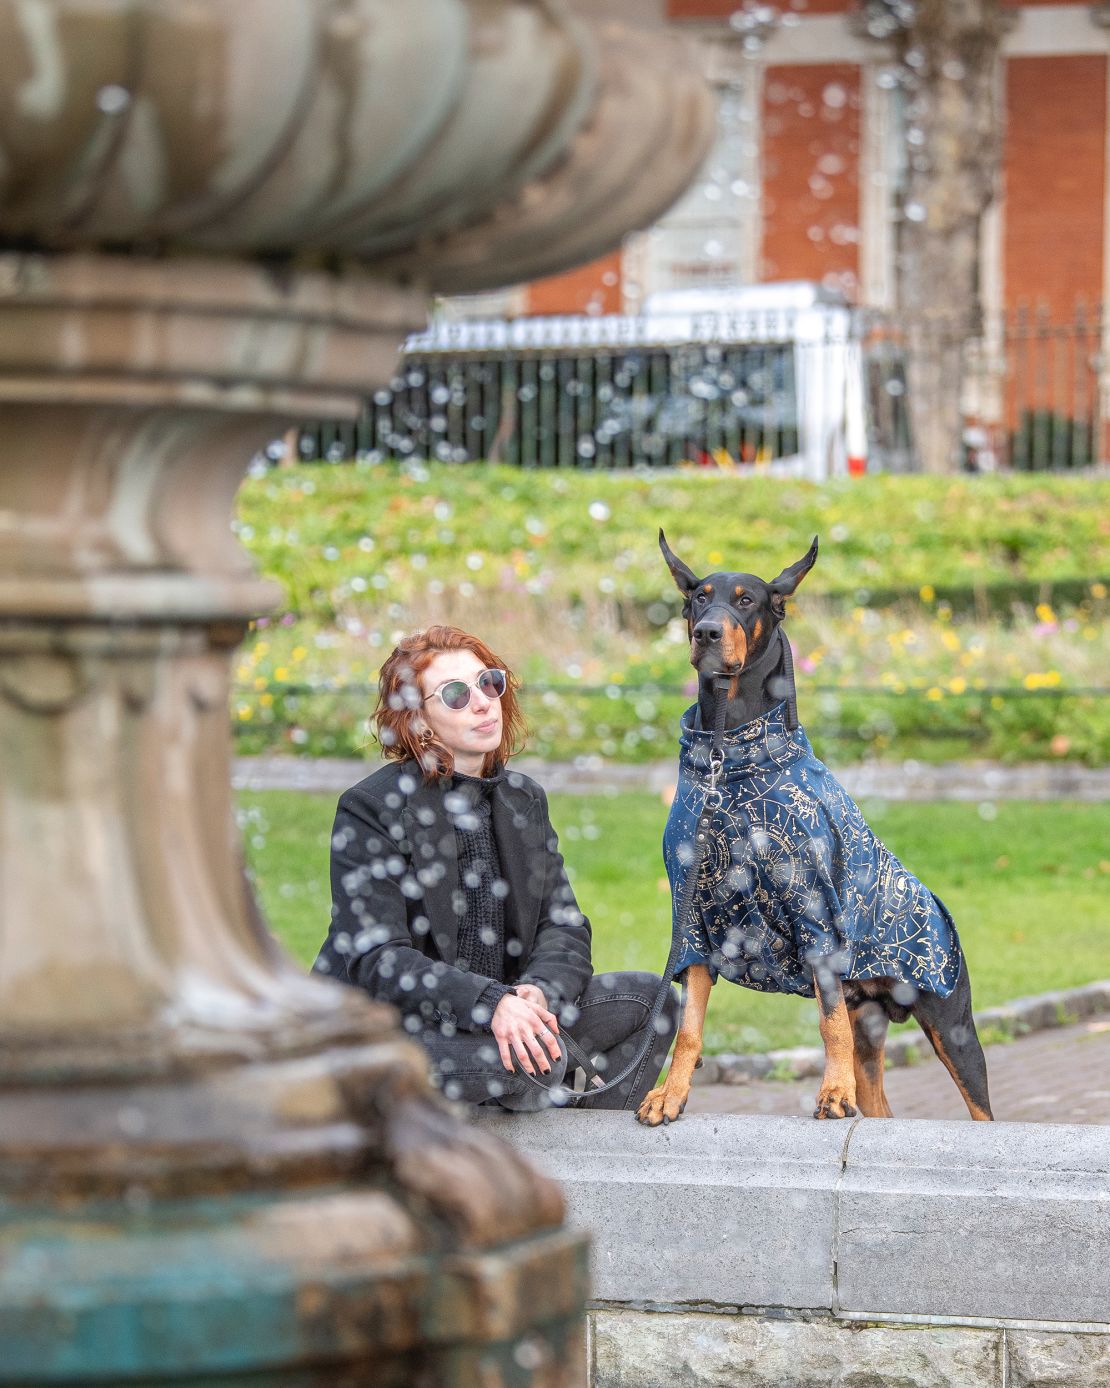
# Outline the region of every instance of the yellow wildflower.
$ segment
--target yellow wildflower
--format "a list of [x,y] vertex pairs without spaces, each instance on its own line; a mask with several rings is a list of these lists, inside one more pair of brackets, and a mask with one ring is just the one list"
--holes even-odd
[[965,692],[967,688],[967,680],[960,676],[957,676],[950,680],[947,687],[951,693],[959,695]]
[[942,689],[936,686],[932,686],[926,691],[925,698],[931,701],[938,701],[944,698],[944,693]]
[[953,631],[949,629],[945,629],[941,633],[942,642],[947,649],[954,652],[960,649],[961,643],[957,634]]
[[1030,672],[1023,678],[1024,688],[1032,690],[1060,686],[1061,678],[1059,671],[1052,670],[1047,672]]
[[299,645],[292,650],[291,659],[296,662],[303,660],[307,654],[307,648],[302,645]]
[[1035,609],[1035,614],[1039,622],[1044,623],[1056,623],[1056,616],[1051,606],[1045,603],[1039,603]]
[[1096,582],[1090,585],[1090,592],[1093,597],[1100,600],[1106,598],[1108,590],[1106,585],[1101,582]]
[[279,666],[274,671],[274,679],[279,682],[285,682],[288,678],[289,673],[287,667],[283,666]]
[[248,705],[244,704],[240,704],[237,709],[237,716],[240,721],[250,721],[253,717],[253,709]]
[[923,602],[930,603],[934,600],[936,595],[933,585],[929,584],[923,584],[919,590],[919,596]]

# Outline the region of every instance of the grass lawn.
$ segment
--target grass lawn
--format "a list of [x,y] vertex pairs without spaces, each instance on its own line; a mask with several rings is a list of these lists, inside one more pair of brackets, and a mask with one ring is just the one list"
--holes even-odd
[[[864,811],[878,835],[945,901],[957,921],[969,964],[977,1008],[1025,995],[1110,977],[1110,804],[1001,802],[993,803],[864,804]],[[648,792],[616,796],[551,796],[552,815],[581,905],[593,921],[595,969],[663,968],[669,945],[670,909],[659,847],[667,808]],[[246,851],[264,909],[275,932],[298,960],[309,965],[324,935],[329,915],[328,840],[336,797],[295,792],[241,793],[239,803]],[[705,1042],[708,1051],[750,1051],[819,1042],[814,1003],[804,1000],[764,995],[722,983],[710,1008]]]

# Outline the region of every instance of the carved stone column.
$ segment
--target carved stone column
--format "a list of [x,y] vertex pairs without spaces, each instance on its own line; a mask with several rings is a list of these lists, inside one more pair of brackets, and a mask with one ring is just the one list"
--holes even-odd
[[[530,1356],[570,1377],[584,1286],[582,1243],[559,1232],[560,1194],[519,1160],[440,1113],[427,1098],[423,1054],[395,1031],[392,1014],[349,991],[308,978],[280,953],[262,923],[243,876],[229,795],[228,666],[249,617],[277,596],[254,577],[229,528],[230,507],[247,459],[290,414],[354,409],[364,380],[389,374],[398,336],[423,315],[423,299],[355,275],[281,282],[250,266],[9,256],[0,265],[0,1160],[0,1380],[122,1381],[272,1368],[283,1386],[293,1370],[374,1363],[383,1383],[451,1382],[448,1358]],[[542,1284],[541,1316],[524,1294]]]
[[[635,72],[549,0],[74,0],[0,6],[0,1383],[493,1385],[569,1388],[581,1381],[585,1242],[563,1230],[560,1191],[497,1141],[465,1126],[428,1091],[423,1053],[400,1035],[392,1011],[295,968],[269,936],[244,877],[229,797],[229,671],[247,621],[279,596],[254,576],[228,525],[235,491],[253,453],[295,419],[354,416],[364,395],[392,374],[398,343],[425,318],[426,287],[451,280],[497,285],[507,274],[559,268],[651,214],[695,171],[709,130],[696,84],[649,48],[633,48]],[[659,146],[659,180],[640,179],[646,139]],[[577,198],[607,210],[585,231],[572,214]],[[640,122],[639,104],[654,93],[653,121]],[[638,154],[609,158],[619,137]]]

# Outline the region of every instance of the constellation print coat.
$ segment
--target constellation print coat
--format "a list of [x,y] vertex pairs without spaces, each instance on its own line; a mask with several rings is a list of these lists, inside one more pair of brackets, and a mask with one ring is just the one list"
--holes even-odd
[[[911,1002],[915,990],[947,996],[958,981],[961,957],[957,933],[946,907],[875,837],[854,801],[813,751],[804,730],[787,728],[783,703],[762,718],[725,733],[721,807],[714,814],[692,922],[681,922],[684,940],[675,975],[694,963],[707,964],[715,981],[718,976],[754,989],[814,996],[813,969],[820,961],[841,979],[895,978],[908,986],[899,1001]],[[676,910],[694,853],[694,830],[705,799],[712,732],[702,729],[697,704],[682,715],[679,783],[664,835],[664,856]]]

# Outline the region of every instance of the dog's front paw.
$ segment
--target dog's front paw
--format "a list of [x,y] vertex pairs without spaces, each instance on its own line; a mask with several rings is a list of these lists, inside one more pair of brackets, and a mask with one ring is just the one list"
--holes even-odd
[[637,1112],[637,1121],[648,1126],[657,1126],[675,1121],[680,1117],[685,1107],[689,1092],[689,1086],[672,1085],[668,1083],[652,1090],[646,1095]]
[[819,1092],[813,1117],[820,1120],[845,1118],[857,1116],[855,1088],[831,1084],[824,1084]]

